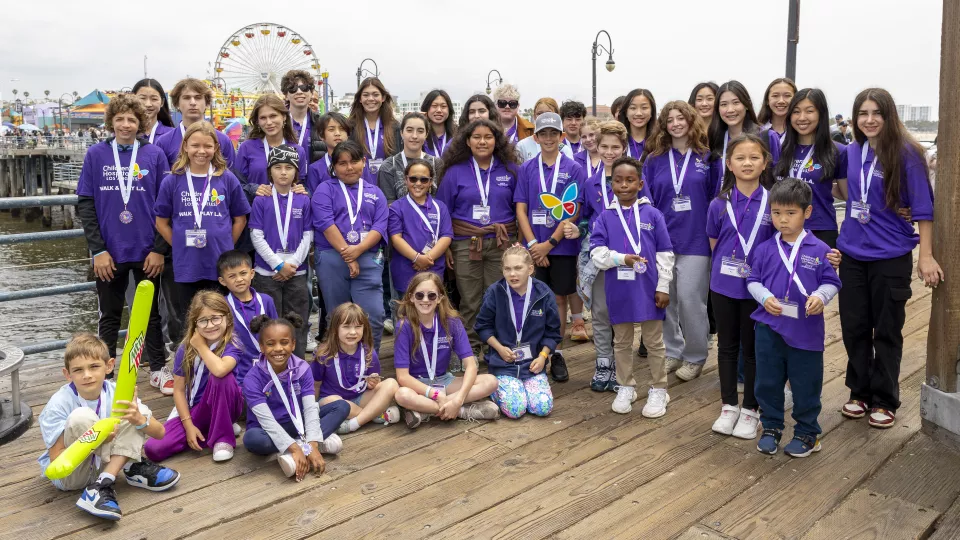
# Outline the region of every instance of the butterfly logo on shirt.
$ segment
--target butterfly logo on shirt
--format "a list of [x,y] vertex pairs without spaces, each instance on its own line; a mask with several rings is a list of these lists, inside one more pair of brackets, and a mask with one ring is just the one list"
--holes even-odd
[[218,205],[225,200],[225,196],[218,194],[217,189],[211,189],[211,198],[209,203],[215,206]]
[[577,208],[578,187],[578,183],[570,183],[564,190],[560,198],[551,193],[547,192],[541,193],[539,197],[541,203],[551,214],[556,221],[560,221],[572,217],[576,214]]
[[134,163],[133,173],[134,177],[138,180],[140,180],[150,172],[149,170],[145,169],[141,169],[139,164]]

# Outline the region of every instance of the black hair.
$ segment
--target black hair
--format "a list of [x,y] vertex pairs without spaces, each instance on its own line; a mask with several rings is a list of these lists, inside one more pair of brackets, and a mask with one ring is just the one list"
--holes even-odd
[[252,269],[253,267],[250,257],[246,252],[238,250],[230,250],[221,254],[217,261],[217,268],[219,276],[223,276],[225,271],[245,265]]
[[467,162],[473,155],[467,142],[478,127],[486,127],[492,132],[495,138],[493,157],[496,161],[504,165],[512,174],[516,175],[520,161],[514,146],[506,137],[503,131],[490,120],[482,119],[476,119],[458,131],[453,141],[444,154],[440,176],[442,178],[446,171],[456,164]]
[[458,127],[462,129],[469,123],[469,110],[471,103],[480,102],[487,106],[489,119],[496,125],[500,126],[499,114],[494,103],[490,97],[482,94],[476,94],[472,96],[464,103],[458,123]]
[[429,170],[431,178],[435,177],[435,170],[433,165],[431,162],[424,159],[416,158],[412,158],[414,159],[409,159],[404,170],[404,177],[408,176],[411,169],[415,166],[419,165],[424,166]]
[[[831,137],[829,111],[825,94],[820,90],[807,88],[796,92],[788,108],[789,113],[784,134],[784,141],[781,152],[781,158],[774,170],[774,176],[780,178],[790,177],[795,164],[793,158],[799,137],[789,117],[802,100],[808,99],[812,102],[819,115],[819,120],[814,136],[814,161],[821,166],[821,182],[832,182],[836,176],[836,168],[839,152]],[[840,171],[844,176],[847,171]]]
[[146,78],[137,82],[133,87],[131,93],[135,94],[140,89],[144,87],[148,87],[158,92],[161,98],[162,103],[157,115],[157,121],[163,125],[169,127],[174,127],[170,111],[167,95],[162,86],[156,79]]
[[[444,124],[445,132],[449,138],[454,134],[456,127],[453,116],[454,112],[453,102],[450,96],[445,90],[439,89],[434,89],[427,94],[421,104],[420,111],[425,114],[428,112],[432,104],[438,97],[442,97],[446,102],[448,109],[448,116]],[[430,120],[425,123],[429,130],[431,137],[433,132]]]
[[362,146],[352,139],[348,139],[336,145],[331,156],[331,161],[329,173],[332,178],[336,178],[335,169],[336,164],[339,159],[340,155],[345,153],[349,155],[353,161],[361,160],[366,156]]
[[696,85],[692,90],[688,99],[688,104],[695,107],[697,94],[704,88],[710,88],[714,95],[715,100],[718,96],[719,86],[715,83],[711,81],[706,82],[702,82]]
[[262,332],[268,328],[276,325],[285,326],[290,330],[291,335],[294,340],[296,339],[296,330],[303,326],[303,318],[298,314],[291,311],[279,318],[273,319],[266,315],[259,315],[254,317],[250,322],[249,328],[252,333],[262,336]]
[[621,95],[614,99],[610,107],[611,114],[615,120],[619,118],[619,112],[622,107],[625,100],[627,96]]
[[587,110],[584,104],[578,101],[569,100],[563,102],[559,110],[559,114],[562,120],[563,119],[580,116],[582,118],[587,116]]
[[775,204],[787,206],[797,206],[804,210],[808,208],[812,201],[812,191],[808,184],[801,180],[793,178],[787,178],[776,183],[769,191],[768,200],[771,205]]
[[[771,189],[774,182],[772,172],[769,164],[772,158],[769,148],[763,139],[755,133],[745,132],[729,141],[728,145],[727,154],[721,158],[726,161],[730,157],[735,149],[741,144],[751,142],[759,145],[767,163],[760,175],[759,180],[760,185],[766,189]],[[733,172],[727,167],[722,179],[721,188],[718,194],[717,198],[724,200],[729,200],[729,196],[736,184],[736,178]]]
[[352,129],[348,120],[344,115],[338,112],[328,112],[319,118],[317,125],[321,136],[328,126],[330,122],[335,122],[341,126],[345,130],[348,137],[352,131]]
[[636,169],[638,177],[642,179],[642,166],[640,161],[633,158],[629,156],[624,155],[616,159],[612,164],[610,171],[613,173],[617,167],[624,165],[630,166]]
[[[797,92],[797,87],[792,79],[784,77],[785,78],[776,78],[767,87],[764,94],[760,110],[758,114],[758,122],[761,124],[765,124],[768,122],[772,122],[773,113],[771,108],[769,105],[769,95],[774,85],[781,84],[786,84],[791,87],[795,96]],[[792,109],[793,108],[788,108],[788,118]],[[787,121],[789,124],[789,117]]]
[[[722,155],[724,136],[728,130],[728,126],[722,119],[719,111],[722,93],[731,92],[741,101],[745,108],[742,130],[743,133],[754,133],[758,131],[756,114],[748,91],[744,85],[738,81],[731,80],[718,87],[714,108],[714,113],[708,131],[708,139],[712,151],[711,159],[727,159]],[[766,149],[768,143],[762,143]]]
[[[432,132],[431,127],[431,123],[424,113],[420,112],[409,112],[404,115],[400,123],[400,131],[402,136],[403,129],[408,121],[413,119],[417,119],[421,120],[424,124],[425,129],[428,131],[428,137]],[[448,134],[452,135],[452,132],[447,131]]]
[[641,96],[645,97],[649,101],[651,109],[651,115],[645,127],[644,140],[651,135],[657,123],[657,111],[656,102],[651,91],[641,88],[637,88],[632,90],[625,96],[617,115],[617,119],[627,128],[628,136],[628,141],[633,138],[631,129],[631,125],[627,116],[627,111],[634,98]]

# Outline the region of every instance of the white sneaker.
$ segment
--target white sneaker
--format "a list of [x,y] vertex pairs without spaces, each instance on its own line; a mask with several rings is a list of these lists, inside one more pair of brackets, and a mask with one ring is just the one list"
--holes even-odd
[[631,412],[632,408],[632,403],[637,400],[637,394],[633,386],[617,386],[617,395],[612,405],[612,410],[617,413],[624,414]]
[[759,418],[759,412],[751,410],[746,408],[742,408],[736,425],[733,430],[732,435],[738,438],[749,440],[755,439],[760,425]]
[[731,435],[737,422],[740,412],[739,406],[723,405],[720,417],[713,423],[712,430],[715,432],[726,435]]
[[320,450],[322,454],[338,454],[341,452],[343,444],[341,438],[336,434],[330,434],[319,446]]
[[234,455],[234,448],[229,443],[219,442],[214,445],[212,459],[216,462],[221,462],[230,460]]
[[172,371],[167,367],[165,366],[161,369],[150,374],[150,385],[160,390],[161,394],[167,396],[172,396],[174,392],[174,385]]
[[308,353],[312,353],[316,350],[317,342],[312,339],[308,339],[307,344],[305,348],[305,352]]
[[395,329],[393,320],[388,318],[383,321],[383,332],[389,335],[393,335]]
[[242,431],[242,429],[239,423],[233,423],[232,428],[233,426],[233,430],[235,437],[239,437]]
[[794,404],[793,393],[789,386],[785,386],[784,391],[784,405],[783,409],[784,411],[793,407]]
[[663,416],[666,412],[666,407],[670,399],[666,389],[649,388],[647,401],[641,412],[644,417],[651,418],[658,418]]
[[691,381],[699,377],[705,364],[696,364],[684,361],[682,366],[676,371],[676,375],[680,380],[687,381]]
[[683,365],[683,360],[671,357],[665,357],[665,367],[668,373],[674,372],[678,369]]
[[294,458],[287,452],[278,454],[277,460],[285,476],[289,478],[294,476],[296,472],[296,464]]

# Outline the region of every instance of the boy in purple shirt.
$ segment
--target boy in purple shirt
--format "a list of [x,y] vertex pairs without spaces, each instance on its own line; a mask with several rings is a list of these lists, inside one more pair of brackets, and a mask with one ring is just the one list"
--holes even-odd
[[752,271],[747,278],[749,292],[761,306],[750,316],[756,321],[756,373],[755,394],[760,407],[760,419],[764,429],[757,447],[761,453],[776,454],[784,426],[784,384],[789,380],[794,398],[792,416],[796,422],[793,439],[783,450],[792,457],[805,457],[821,449],[819,436],[822,431],[817,421],[821,408],[821,394],[823,379],[824,323],[823,308],[838,292],[841,284],[836,272],[827,259],[830,247],[802,228],[812,212],[812,190],[804,181],[789,178],[776,183],[769,193],[771,219],[778,232],[750,253],[749,260]]
[[251,322],[256,316],[265,315],[272,319],[279,317],[272,296],[258,293],[251,285],[254,274],[249,257],[244,251],[232,250],[222,254],[217,261],[218,276],[219,283],[229,291],[225,296],[234,321],[234,330],[240,353],[236,358],[236,365],[234,372],[238,385],[242,385],[246,374],[250,369],[254,361],[260,354],[259,338],[252,329]]
[[[164,152],[171,167],[175,164],[180,153],[182,142],[188,128],[193,124],[204,120],[204,111],[211,105],[213,97],[212,91],[203,81],[192,78],[186,78],[177,83],[170,93],[170,97],[177,110],[181,112],[182,118],[180,124],[170,131],[156,138],[156,143]],[[235,151],[231,138],[219,131],[215,131],[220,145],[219,151],[229,167],[233,166],[235,155]]]

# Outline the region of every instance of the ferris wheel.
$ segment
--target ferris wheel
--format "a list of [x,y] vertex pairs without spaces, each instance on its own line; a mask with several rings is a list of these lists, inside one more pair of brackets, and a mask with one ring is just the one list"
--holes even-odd
[[223,91],[237,90],[246,94],[261,94],[271,92],[283,94],[280,84],[282,76],[291,69],[301,69],[310,73],[316,81],[320,79],[320,64],[311,45],[298,33],[286,27],[272,23],[256,23],[242,28],[234,33],[226,40],[218,53],[214,68],[215,78],[222,79]]

